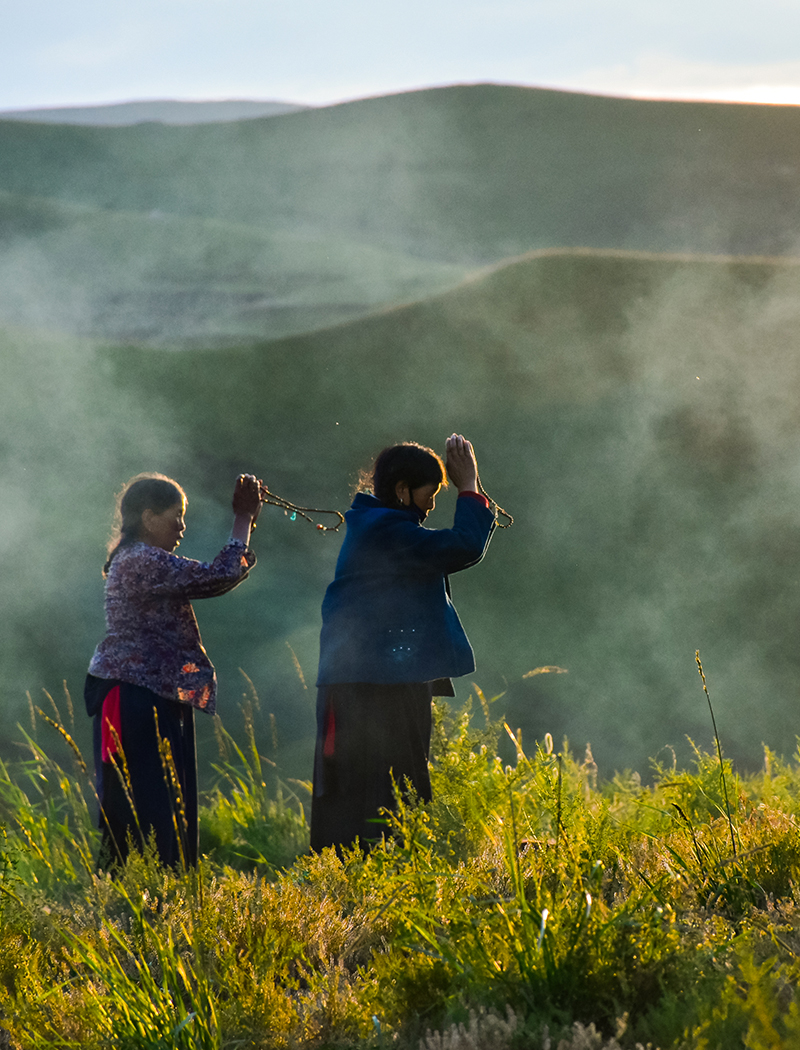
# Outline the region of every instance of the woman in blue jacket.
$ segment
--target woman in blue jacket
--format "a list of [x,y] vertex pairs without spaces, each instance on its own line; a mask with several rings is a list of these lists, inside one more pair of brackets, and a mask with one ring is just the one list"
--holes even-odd
[[[446,442],[446,466],[432,450],[410,442],[385,448],[376,459],[370,480],[372,493],[359,492],[346,516],[347,534],[322,609],[316,745],[310,845],[316,852],[327,846],[366,846],[381,835],[380,810],[394,807],[394,784],[426,801],[431,798],[428,762],[431,728],[431,700],[433,695],[454,695],[449,679],[474,671],[473,652],[450,598],[448,575],[476,564],[484,555],[496,521],[486,498],[478,492],[477,464],[471,443],[455,433]],[[424,521],[447,477],[459,490],[453,526],[439,531],[423,527]]]

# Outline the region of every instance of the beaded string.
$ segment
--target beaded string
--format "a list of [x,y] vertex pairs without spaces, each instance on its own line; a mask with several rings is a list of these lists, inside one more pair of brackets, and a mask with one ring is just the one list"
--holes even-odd
[[[289,515],[291,521],[295,521],[299,515],[310,523],[315,525],[317,530],[336,532],[345,521],[344,515],[337,510],[307,507],[301,507],[284,498],[273,493],[262,483],[260,490],[260,501],[283,509],[285,513]],[[507,528],[514,524],[514,518],[491,497],[485,490],[479,477],[477,481],[479,491],[488,500],[494,511],[498,528]],[[322,514],[335,516],[339,519],[335,525],[327,526],[321,523],[315,523],[310,514]],[[496,519],[498,515],[502,515],[507,520],[503,523]]]
[[[507,528],[514,524],[514,518],[493,499],[488,494],[483,487],[479,476],[477,476],[477,483],[479,492],[487,499],[494,510],[496,525],[499,528]],[[501,515],[507,519],[506,523],[501,523],[498,519],[497,515]]]
[[[315,524],[317,530],[336,532],[346,520],[340,511],[306,507],[301,507],[284,498],[273,493],[261,482],[260,491],[260,501],[284,509],[285,514],[289,515],[291,521],[295,521],[299,515],[310,523]],[[327,526],[321,523],[315,523],[310,514],[322,514],[335,516],[340,520],[334,525]]]

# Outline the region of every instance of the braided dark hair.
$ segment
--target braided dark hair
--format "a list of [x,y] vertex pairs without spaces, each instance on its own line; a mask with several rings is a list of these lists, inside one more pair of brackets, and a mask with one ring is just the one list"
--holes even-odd
[[132,544],[138,540],[144,511],[149,509],[156,513],[160,513],[180,502],[185,502],[186,495],[178,483],[164,475],[155,473],[144,473],[136,476],[128,481],[116,498],[116,508],[114,526],[114,531],[108,545],[108,556],[103,569],[103,576],[107,575],[113,559],[120,549]]
[[396,487],[399,481],[407,483],[411,491],[426,485],[440,485],[447,486],[446,470],[442,459],[431,449],[414,442],[405,442],[384,448],[376,457],[371,473],[362,476],[362,487],[369,487],[377,498],[389,506],[397,506]]

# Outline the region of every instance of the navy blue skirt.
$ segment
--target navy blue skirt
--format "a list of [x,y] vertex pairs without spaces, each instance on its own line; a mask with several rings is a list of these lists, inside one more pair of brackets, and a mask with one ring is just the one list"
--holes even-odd
[[[196,865],[198,854],[198,799],[195,742],[194,709],[189,705],[161,697],[146,688],[128,683],[101,679],[89,675],[86,680],[85,697],[88,714],[94,715],[94,748],[102,837],[97,868],[109,871],[124,863],[132,846],[141,852],[146,842],[153,840],[161,863],[174,868]],[[106,715],[105,748],[103,740],[104,710]],[[119,687],[118,699],[114,695],[115,687]]]
[[395,809],[395,786],[406,795],[411,793],[424,802],[432,799],[428,765],[431,733],[432,683],[405,683],[399,684],[346,683],[318,687],[317,728],[311,820],[311,849],[318,852],[327,846],[350,847],[355,844],[365,850],[383,835],[387,824],[380,811]]

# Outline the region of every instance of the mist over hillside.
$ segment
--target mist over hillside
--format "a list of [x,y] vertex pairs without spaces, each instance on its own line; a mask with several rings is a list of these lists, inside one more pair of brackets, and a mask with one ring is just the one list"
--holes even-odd
[[[60,304],[52,323],[71,332],[170,345],[278,336],[364,315],[380,303],[400,303],[456,285],[466,271],[533,250],[573,246],[679,252],[787,255],[800,250],[800,112],[794,107],[627,100],[504,86],[478,85],[413,92],[260,119],[189,126],[82,127],[0,121],[0,266],[5,294],[0,321],[38,325],[35,303]],[[303,261],[282,270],[284,252]]]
[[420,259],[376,246],[353,243],[333,235],[312,237],[305,233],[265,231],[257,226],[196,217],[181,217],[158,211],[146,214],[116,211],[0,192],[0,317],[7,323],[168,347],[233,343],[242,339],[282,337],[347,320],[394,301],[408,301],[460,283],[469,268]]
[[[102,630],[100,566],[113,493],[128,475],[145,468],[176,475],[190,494],[184,553],[207,558],[227,535],[229,483],[242,468],[262,473],[272,489],[302,504],[346,508],[356,473],[384,443],[409,438],[438,446],[456,428],[474,440],[486,489],[516,516],[514,528],[496,534],[483,565],[452,579],[454,597],[478,656],[475,680],[489,696],[506,691],[497,707],[530,743],[548,731],[582,749],[588,740],[603,771],[630,764],[646,774],[649,755],[687,754],[686,733],[706,747],[712,736],[693,652],[700,648],[726,753],[751,767],[760,763],[762,740],[788,755],[795,747],[800,599],[794,580],[800,553],[798,437],[800,265],[792,260],[698,258],[623,252],[544,251],[492,268],[446,293],[321,331],[237,348],[171,353],[132,346],[108,347],[21,331],[3,333],[0,432],[4,458],[1,531],[7,566],[0,589],[9,630],[3,640],[3,708],[18,717],[24,688],[59,690],[62,678],[78,693],[88,657]],[[309,775],[314,698],[295,673],[294,652],[311,688],[316,666],[320,600],[332,573],[340,541],[266,507],[254,541],[260,564],[242,589],[197,609],[207,647],[220,672],[222,714],[230,718],[246,672],[277,721],[286,764],[293,775]],[[453,495],[441,497],[431,525],[447,526]],[[524,676],[547,664],[566,668],[569,674]],[[200,721],[205,748],[210,746],[210,720]]]
[[[800,557],[798,437],[800,270],[800,114],[796,108],[635,101],[486,85],[432,90],[264,118],[188,126],[87,127],[0,121],[0,539],[4,551],[1,709],[11,724],[26,711],[25,691],[69,687],[78,698],[85,668],[102,628],[102,560],[114,493],[131,474],[154,468],[178,477],[190,495],[184,554],[211,557],[227,534],[229,490],[236,473],[251,469],[297,503],[345,509],[356,474],[384,444],[410,437],[438,447],[454,429],[476,441],[484,484],[518,521],[495,537],[486,563],[453,581],[455,598],[478,655],[476,681],[530,740],[549,732],[592,747],[603,770],[686,749],[686,733],[707,745],[711,734],[693,653],[701,649],[726,751],[749,766],[759,763],[762,738],[779,751],[792,751],[798,674],[796,566]],[[255,540],[260,566],[243,588],[197,609],[207,647],[220,672],[223,715],[233,711],[247,673],[278,723],[284,761],[293,776],[309,774],[320,601],[335,564],[339,541],[267,508]],[[566,675],[524,675],[543,664],[567,668]],[[447,525],[451,506],[444,497],[432,524]],[[211,720],[201,721],[201,746],[211,748]]]

